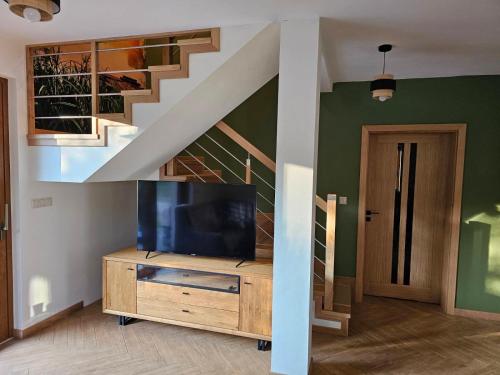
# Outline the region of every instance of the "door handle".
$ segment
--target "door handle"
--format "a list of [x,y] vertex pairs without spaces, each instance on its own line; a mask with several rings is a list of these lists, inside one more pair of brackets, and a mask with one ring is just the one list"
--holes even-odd
[[4,208],[4,223],[0,228],[0,240],[4,240],[6,232],[9,230],[9,204],[7,203],[5,203]]
[[376,215],[380,214],[380,212],[373,210],[366,210],[366,215],[368,216],[372,215]]

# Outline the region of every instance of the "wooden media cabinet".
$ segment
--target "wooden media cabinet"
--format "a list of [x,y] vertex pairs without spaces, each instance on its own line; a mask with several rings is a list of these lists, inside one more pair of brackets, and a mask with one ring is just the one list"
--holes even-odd
[[160,253],[155,253],[146,259],[146,252],[138,251],[134,248],[127,248],[103,257],[103,312],[118,315],[120,324],[125,325],[130,318],[135,318],[253,338],[258,339],[258,350],[265,350],[270,347],[272,310],[272,261],[268,259],[260,259],[256,261],[247,261],[236,268],[238,260]]

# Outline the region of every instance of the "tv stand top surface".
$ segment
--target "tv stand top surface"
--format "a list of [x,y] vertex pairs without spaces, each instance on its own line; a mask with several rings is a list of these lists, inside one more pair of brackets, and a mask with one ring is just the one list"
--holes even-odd
[[152,252],[146,260],[147,252],[138,250],[133,248],[126,248],[104,256],[105,260],[126,262],[164,267],[187,269],[238,275],[241,276],[256,276],[272,278],[272,259],[258,259],[255,261],[246,261],[238,267],[234,267],[241,261],[237,259],[218,258],[195,256]]

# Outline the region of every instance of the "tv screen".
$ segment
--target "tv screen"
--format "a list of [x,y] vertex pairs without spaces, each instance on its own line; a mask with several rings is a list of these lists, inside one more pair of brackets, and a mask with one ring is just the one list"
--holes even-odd
[[255,260],[256,234],[256,187],[252,185],[216,184],[189,182],[150,181],[138,181],[138,223],[137,246],[138,250],[167,252],[205,256],[237,258],[244,260]]

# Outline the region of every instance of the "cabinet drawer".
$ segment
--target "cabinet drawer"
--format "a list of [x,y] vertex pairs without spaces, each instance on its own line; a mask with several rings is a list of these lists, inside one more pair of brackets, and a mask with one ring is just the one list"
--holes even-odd
[[216,309],[239,312],[239,294],[227,293],[201,289],[155,283],[139,281],[137,283],[137,297],[146,300],[152,300],[164,303],[170,302],[188,305],[198,306]]
[[239,322],[239,313],[234,311],[230,311],[177,303],[148,298],[137,297],[137,313],[144,315],[174,320],[216,327],[237,330]]

